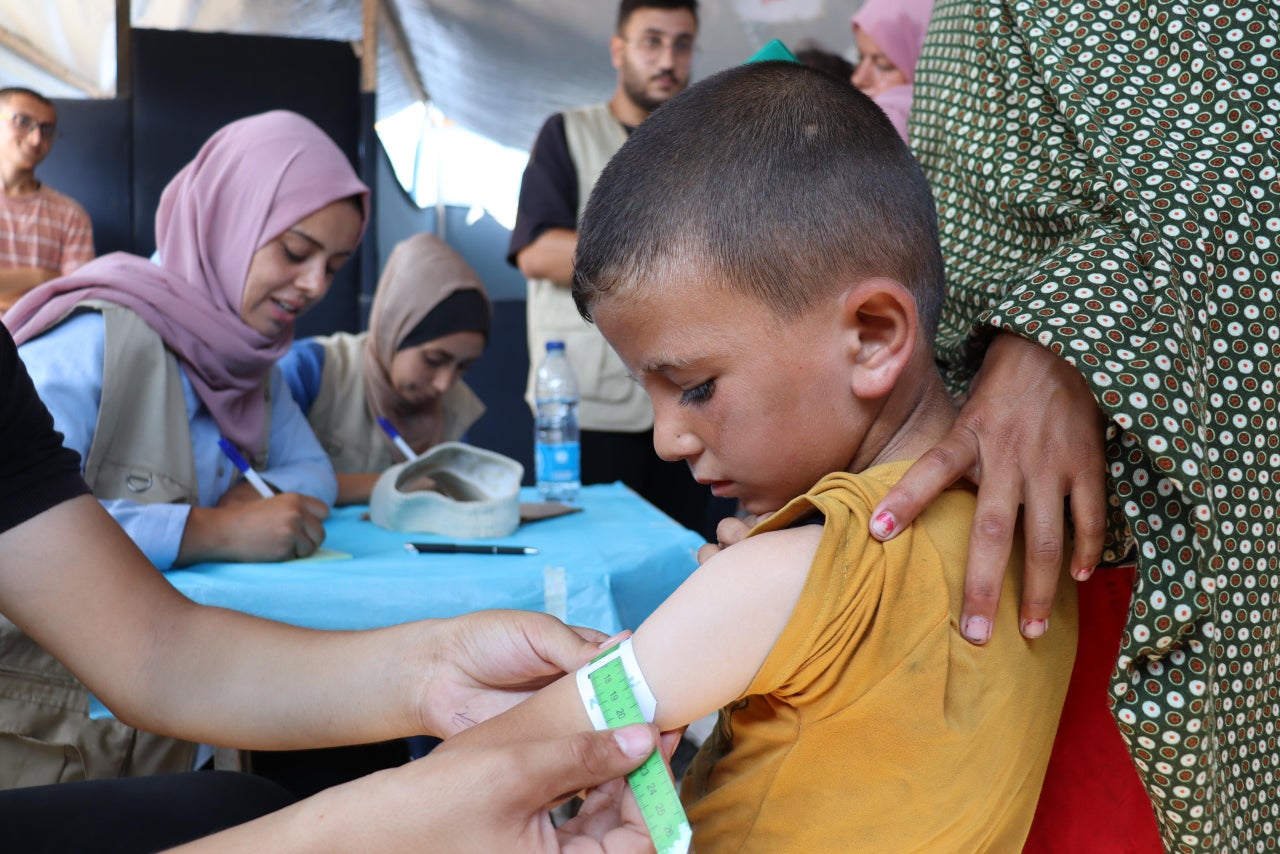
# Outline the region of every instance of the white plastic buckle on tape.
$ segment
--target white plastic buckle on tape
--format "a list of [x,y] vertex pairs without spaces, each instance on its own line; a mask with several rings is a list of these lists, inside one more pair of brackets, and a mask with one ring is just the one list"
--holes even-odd
[[612,649],[578,670],[576,674],[576,683],[585,709],[595,729],[602,730],[608,727],[590,679],[590,674],[616,660],[621,660],[627,679],[646,722],[652,723],[656,712],[656,699],[646,682],[633,652],[631,638],[627,638]]

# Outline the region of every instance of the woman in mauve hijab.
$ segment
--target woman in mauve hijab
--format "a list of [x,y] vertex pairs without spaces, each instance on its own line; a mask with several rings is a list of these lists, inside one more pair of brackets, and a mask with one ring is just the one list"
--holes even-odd
[[290,390],[330,458],[338,478],[338,504],[367,502],[380,473],[394,463],[406,460],[376,419],[386,419],[417,455],[442,442],[458,440],[485,411],[482,403],[461,378],[485,350],[491,321],[491,305],[480,279],[458,253],[433,234],[419,233],[400,242],[391,253],[375,294],[368,331],[357,334],[341,333],[298,341],[280,363]]
[[850,79],[852,84],[873,100],[885,111],[904,140],[908,139],[908,120],[911,108],[916,66],[919,59],[933,7],[933,0],[868,0],[850,19],[860,59]]
[[[312,122],[292,112],[275,111],[235,121],[216,132],[166,187],[155,216],[159,263],[125,253],[112,253],[27,294],[4,317],[35,384],[68,446],[80,453],[91,490],[159,569],[207,561],[273,561],[311,555],[324,539],[323,521],[337,493],[332,468],[274,365],[292,343],[296,318],[325,295],[336,271],[354,253],[367,220],[368,192],[339,148]],[[219,445],[224,438],[259,472],[275,493],[265,499],[246,482]]]

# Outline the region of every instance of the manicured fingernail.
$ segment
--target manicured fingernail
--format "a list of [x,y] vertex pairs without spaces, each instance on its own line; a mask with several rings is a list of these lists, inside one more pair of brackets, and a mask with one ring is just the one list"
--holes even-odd
[[888,511],[882,511],[872,519],[870,527],[871,532],[876,539],[885,540],[892,536],[896,528],[896,520],[892,513]]
[[962,632],[969,641],[976,643],[984,643],[989,640],[991,632],[991,626],[990,621],[983,617],[975,617],[967,618],[963,624]]
[[635,758],[646,757],[654,748],[651,734],[645,727],[637,726],[629,726],[613,730],[613,735],[616,743],[625,755]]
[[1073,570],[1072,573],[1073,578],[1078,581],[1087,581],[1092,575],[1095,568],[1089,567],[1078,567]]
[[1030,619],[1021,621],[1021,632],[1024,637],[1031,639],[1038,638],[1044,635],[1047,630],[1048,625],[1048,621],[1044,619]]

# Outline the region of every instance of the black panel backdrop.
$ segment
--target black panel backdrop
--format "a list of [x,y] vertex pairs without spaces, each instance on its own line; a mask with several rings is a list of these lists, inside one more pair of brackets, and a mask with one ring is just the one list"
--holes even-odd
[[99,255],[115,251],[135,251],[133,224],[130,109],[127,100],[71,100],[55,99],[61,135],[37,171],[39,178],[52,187],[73,197],[85,207],[93,223],[95,250]]
[[[154,213],[164,186],[215,130],[233,119],[284,107],[309,117],[335,140],[359,171],[361,107],[359,64],[349,44],[342,42],[137,29],[133,31],[133,229],[138,253],[148,255],[155,250]],[[327,297],[298,321],[298,337],[338,330],[356,331],[359,327],[360,257],[343,266]],[[371,228],[362,251],[377,232]]]

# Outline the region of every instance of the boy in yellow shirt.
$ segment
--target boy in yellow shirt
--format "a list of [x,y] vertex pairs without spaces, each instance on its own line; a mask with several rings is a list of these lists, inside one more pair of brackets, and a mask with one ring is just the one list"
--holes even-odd
[[[983,648],[965,642],[958,628],[973,493],[953,488],[907,530],[883,544],[870,537],[871,511],[913,460],[946,432],[955,412],[934,364],[931,344],[944,287],[933,202],[925,177],[886,117],[858,91],[799,65],[769,62],[729,69],[693,87],[648,118],[604,170],[585,212],[577,250],[574,296],[653,400],[657,453],[689,464],[694,477],[754,513],[775,513],[746,539],[712,557],[635,632],[631,650],[656,703],[656,723],[670,730],[722,707],[719,726],[686,775],[683,794],[698,851],[1018,851],[1029,829],[1070,675],[1076,642],[1074,592],[1065,589],[1051,618],[1055,629],[1032,643],[1016,630],[1022,571],[1007,572],[998,619],[1010,623]],[[503,741],[591,727],[572,675],[497,719],[458,736],[455,742]]]

